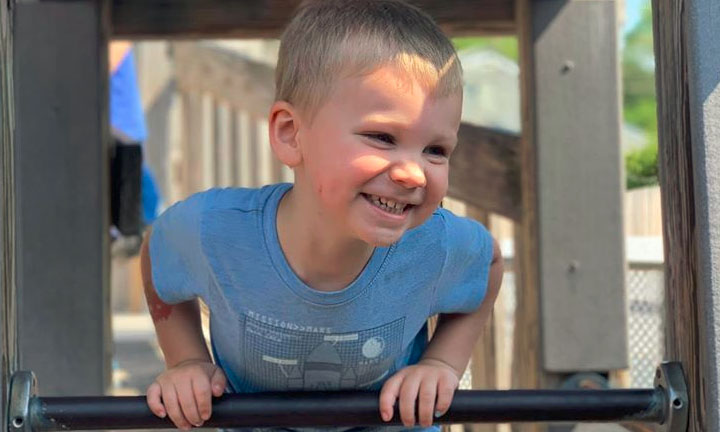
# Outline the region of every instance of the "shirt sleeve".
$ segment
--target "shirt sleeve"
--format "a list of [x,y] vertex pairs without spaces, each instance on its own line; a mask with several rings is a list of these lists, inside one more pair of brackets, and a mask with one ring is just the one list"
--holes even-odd
[[190,300],[197,297],[204,297],[210,280],[209,266],[202,247],[202,217],[208,193],[204,192],[196,194],[169,207],[153,224],[149,246],[153,282],[158,295],[164,302],[172,304]]
[[486,294],[490,267],[493,255],[493,238],[486,228],[477,221],[457,216],[446,210],[440,208],[440,213],[444,220],[446,241],[446,249],[445,262],[436,289],[435,305],[432,313],[469,313],[478,309]]

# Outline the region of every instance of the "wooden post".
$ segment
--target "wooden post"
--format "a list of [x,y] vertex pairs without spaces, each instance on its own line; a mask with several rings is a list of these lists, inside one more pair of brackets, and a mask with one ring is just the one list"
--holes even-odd
[[109,1],[82,0],[71,2],[12,2],[13,24],[13,58],[16,152],[14,156],[17,201],[16,216],[17,223],[16,237],[19,367],[36,372],[44,395],[103,394],[110,384],[112,339],[110,330],[109,255],[109,170],[108,49],[110,14]]
[[[113,4],[113,30],[115,36],[149,39],[154,38],[278,38],[301,0],[246,0],[235,2],[220,0],[175,0],[170,5],[164,0],[116,0]],[[431,15],[447,34],[495,35],[511,33],[513,24],[512,1],[504,0],[484,0],[480,2],[465,0],[413,0],[412,2]]]
[[[515,325],[513,338],[512,373],[512,388],[542,388],[547,380],[541,364],[539,348],[540,338],[538,256],[538,232],[536,164],[536,152],[534,136],[535,123],[534,112],[534,91],[530,0],[516,0],[516,21],[519,50],[522,135],[520,147],[521,216],[515,227],[514,254],[514,268],[516,293]],[[541,430],[537,424],[513,424],[513,430],[519,432],[535,432]]]
[[[473,351],[471,368],[472,386],[473,389],[497,389],[497,363],[495,314],[493,313],[484,328]],[[489,213],[481,210],[473,206],[467,206],[467,217],[474,219],[482,223],[490,230],[490,220]],[[497,426],[493,424],[473,424],[466,427],[469,432],[493,432],[497,431]]]
[[720,9],[716,0],[653,0],[653,16],[658,110],[659,157],[665,254],[666,324],[667,358],[682,362],[688,382],[690,405],[688,432],[720,430],[719,370],[720,316],[719,283],[720,271],[720,180],[717,174],[720,170],[720,91],[720,43],[715,35],[720,25]]
[[204,189],[205,180],[204,175],[204,161],[203,142],[205,135],[204,128],[208,126],[204,122],[203,97],[201,93],[188,89],[182,89],[182,100],[183,132],[182,136],[183,170],[183,179],[184,183],[183,198],[193,193]]
[[[514,388],[555,388],[569,375],[579,371],[606,371],[627,367],[626,315],[624,297],[624,267],[620,155],[619,151],[620,129],[615,4],[611,1],[548,0],[539,2],[518,0],[516,4],[517,26],[520,50],[522,118],[521,166],[522,214],[516,230],[516,261],[517,300],[514,354]],[[522,426],[531,430],[541,426]]]
[[15,212],[15,204],[14,137],[14,108],[12,86],[12,69],[13,43],[11,22],[7,2],[0,2],[0,9],[0,300],[0,341],[0,393],[0,414],[3,419],[7,418],[9,375],[17,369],[16,299],[15,280],[15,231],[16,227]]

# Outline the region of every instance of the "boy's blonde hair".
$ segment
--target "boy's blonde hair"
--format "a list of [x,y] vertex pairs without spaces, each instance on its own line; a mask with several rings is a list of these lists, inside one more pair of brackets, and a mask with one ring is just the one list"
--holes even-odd
[[330,92],[335,81],[340,77],[359,76],[386,65],[396,65],[409,73],[408,77],[416,80],[436,97],[443,97],[462,92],[462,70],[454,48],[449,40],[427,14],[401,0],[311,0],[303,3],[282,35],[276,72],[276,99],[289,102],[311,118]]

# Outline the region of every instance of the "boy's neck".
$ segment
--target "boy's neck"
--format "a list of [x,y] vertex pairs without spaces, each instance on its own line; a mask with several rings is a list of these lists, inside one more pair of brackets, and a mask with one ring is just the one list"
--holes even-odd
[[276,226],[281,248],[291,268],[301,280],[309,286],[320,291],[338,291],[349,285],[363,271],[375,248],[359,239],[341,239],[334,235],[334,230],[323,221],[319,220],[307,211],[303,211],[303,206],[298,202],[296,190],[292,189],[284,195],[278,206]]

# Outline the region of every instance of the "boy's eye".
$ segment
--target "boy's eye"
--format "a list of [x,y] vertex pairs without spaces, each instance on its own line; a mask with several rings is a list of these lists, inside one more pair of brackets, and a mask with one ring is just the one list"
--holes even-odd
[[445,148],[441,146],[430,146],[425,148],[424,152],[433,156],[439,156],[443,157],[447,156],[447,152]]
[[385,133],[371,133],[364,135],[378,141],[380,141],[389,144],[394,144],[395,140],[393,136]]

